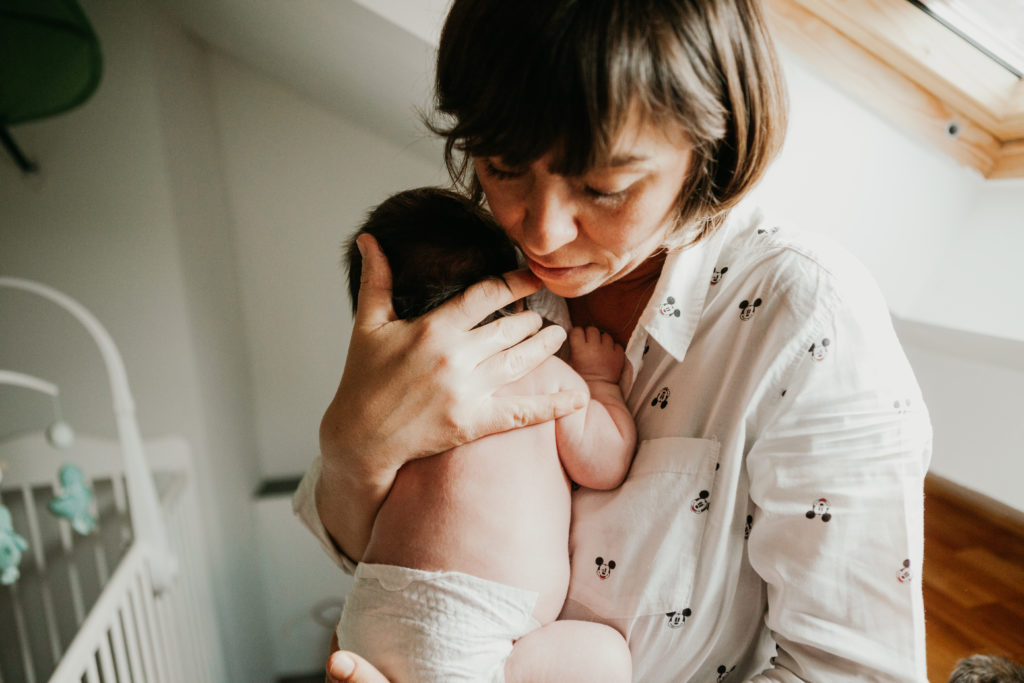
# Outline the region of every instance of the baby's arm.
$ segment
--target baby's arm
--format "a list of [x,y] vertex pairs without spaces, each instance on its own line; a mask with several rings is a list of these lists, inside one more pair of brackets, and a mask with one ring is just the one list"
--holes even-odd
[[590,392],[590,399],[585,409],[559,419],[556,423],[556,436],[559,455],[569,477],[578,484],[587,488],[604,490],[617,487],[626,476],[634,453],[636,437],[635,425],[618,384],[625,360],[624,350],[607,334],[593,327],[585,328],[575,327],[570,333],[571,366],[585,382]]

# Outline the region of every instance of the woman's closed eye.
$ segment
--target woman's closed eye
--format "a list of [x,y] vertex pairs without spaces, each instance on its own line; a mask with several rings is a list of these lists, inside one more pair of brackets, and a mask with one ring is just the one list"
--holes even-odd
[[494,161],[489,159],[485,161],[484,168],[487,174],[498,180],[509,180],[522,176],[524,171],[519,169],[507,168],[503,168],[496,165]]
[[586,195],[594,200],[606,202],[614,202],[622,200],[626,195],[628,191],[628,187],[620,190],[606,190],[588,185],[584,185],[583,190]]

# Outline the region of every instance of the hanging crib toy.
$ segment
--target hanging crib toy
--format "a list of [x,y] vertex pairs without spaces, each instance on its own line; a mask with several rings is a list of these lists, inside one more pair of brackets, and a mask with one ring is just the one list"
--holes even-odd
[[[80,468],[68,463],[61,468],[58,477],[64,490],[63,494],[49,504],[49,509],[54,515],[68,520],[74,530],[85,536],[96,529],[96,519],[92,512],[92,493]],[[37,391],[52,396],[55,419],[45,431],[48,442],[55,448],[66,449],[74,443],[74,432],[62,418],[59,401],[59,390],[54,384],[26,374],[7,370],[0,370],[0,383]],[[12,585],[19,579],[21,558],[29,548],[27,540],[15,531],[12,516],[7,507],[0,503],[0,585]],[[0,464],[0,482],[3,477],[2,464]]]
[[0,584],[11,585],[16,582],[20,575],[19,567],[23,553],[28,550],[28,544],[26,540],[14,531],[10,511],[0,504]]

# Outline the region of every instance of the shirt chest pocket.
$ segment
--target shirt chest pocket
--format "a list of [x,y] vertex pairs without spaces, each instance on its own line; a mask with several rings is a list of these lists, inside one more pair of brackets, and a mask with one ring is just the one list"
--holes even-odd
[[579,490],[574,494],[570,540],[572,567],[569,597],[605,618],[626,618],[647,614],[666,613],[687,608],[691,597],[698,556],[710,507],[713,503],[713,486],[720,443],[712,440],[679,437],[654,439],[641,442],[627,478],[618,489],[611,491]]

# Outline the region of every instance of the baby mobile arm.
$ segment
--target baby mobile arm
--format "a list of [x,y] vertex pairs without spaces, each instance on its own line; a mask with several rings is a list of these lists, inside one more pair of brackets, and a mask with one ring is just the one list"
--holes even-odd
[[[135,416],[135,410],[122,358],[109,333],[85,307],[70,297],[50,287],[33,281],[10,277],[0,277],[0,288],[6,287],[32,293],[48,300],[67,311],[87,330],[98,347],[105,364],[113,398],[113,409],[121,445],[130,504],[129,508],[136,539],[148,546],[149,567],[155,591],[159,592],[169,586],[177,571],[177,561],[171,552],[168,534],[160,512],[156,488],[143,452],[141,436]],[[65,435],[57,433],[60,429],[50,429],[47,436],[55,446]],[[37,382],[43,382],[34,378],[28,378]]]

